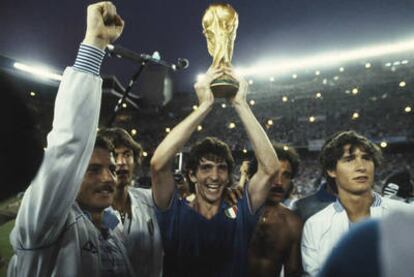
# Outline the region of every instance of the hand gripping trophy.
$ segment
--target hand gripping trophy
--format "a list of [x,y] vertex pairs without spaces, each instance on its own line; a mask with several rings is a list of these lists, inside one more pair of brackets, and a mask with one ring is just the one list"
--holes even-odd
[[[234,8],[228,4],[213,4],[208,7],[203,16],[202,20],[203,32],[207,40],[208,52],[212,56],[213,60],[211,67],[232,67],[231,62],[238,23],[238,15]],[[225,74],[223,75],[211,83],[211,89],[215,97],[232,97],[237,93],[239,85],[238,82],[231,77]]]

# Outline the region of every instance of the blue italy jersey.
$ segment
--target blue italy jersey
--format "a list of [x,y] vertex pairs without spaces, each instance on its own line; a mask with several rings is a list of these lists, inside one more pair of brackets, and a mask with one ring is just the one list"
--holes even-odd
[[245,276],[247,272],[247,254],[249,243],[251,237],[255,226],[259,218],[259,213],[252,214],[250,210],[249,198],[246,189],[242,199],[240,199],[237,206],[230,207],[226,204],[222,202],[220,210],[210,221],[188,206],[188,201],[179,199],[177,194],[173,197],[171,205],[169,209],[163,212],[158,211],[157,216],[161,232],[165,254],[164,263],[164,276]]

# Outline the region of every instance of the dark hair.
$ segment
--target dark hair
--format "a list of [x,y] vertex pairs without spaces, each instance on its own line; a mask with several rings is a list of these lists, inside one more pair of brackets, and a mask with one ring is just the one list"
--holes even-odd
[[100,148],[108,151],[112,153],[114,153],[114,146],[110,140],[105,136],[99,133],[98,134],[96,138],[94,148]]
[[207,137],[200,141],[199,141],[193,145],[189,153],[185,169],[188,182],[192,183],[189,177],[190,170],[195,173],[199,165],[202,158],[205,158],[211,160],[223,160],[227,163],[229,176],[230,186],[233,181],[232,177],[232,173],[234,166],[234,160],[229,147],[227,144],[217,138],[213,137]]
[[379,147],[367,138],[363,136],[352,130],[347,131],[341,131],[334,134],[328,138],[324,144],[320,153],[320,158],[319,158],[322,169],[322,172],[331,187],[336,187],[334,178],[332,178],[326,173],[330,170],[336,169],[337,161],[340,160],[344,153],[344,146],[349,145],[351,146],[349,151],[352,153],[356,148],[360,148],[366,152],[372,159],[376,167],[381,165],[383,158],[382,153]]
[[[278,144],[273,144],[273,146],[275,150],[279,160],[287,161],[289,162],[292,169],[292,179],[295,178],[299,169],[299,165],[300,161],[299,155],[293,147],[288,147],[286,150],[284,145]],[[256,173],[258,165],[256,159],[254,158],[249,164],[248,174],[250,178]]]
[[125,129],[119,128],[106,128],[100,130],[99,133],[100,134],[106,137],[111,141],[115,148],[123,146],[132,150],[134,155],[134,160],[135,164],[140,165],[142,160],[142,155],[143,151],[142,146],[133,139]]

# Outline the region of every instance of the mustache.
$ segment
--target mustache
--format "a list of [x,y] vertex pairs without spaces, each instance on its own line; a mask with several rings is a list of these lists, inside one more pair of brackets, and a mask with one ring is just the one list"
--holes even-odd
[[128,170],[124,169],[120,169],[116,171],[117,176],[118,175],[127,174],[129,173]]
[[285,193],[285,190],[283,188],[279,187],[272,187],[270,191],[270,192],[277,193]]
[[99,192],[105,191],[105,190],[113,193],[115,190],[113,186],[114,185],[107,184],[103,184],[101,185],[96,188],[95,188],[94,192],[100,193]]

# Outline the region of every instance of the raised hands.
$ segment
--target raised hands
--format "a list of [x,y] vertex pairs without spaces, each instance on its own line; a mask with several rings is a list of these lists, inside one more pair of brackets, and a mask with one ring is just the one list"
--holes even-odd
[[117,14],[116,7],[112,3],[107,1],[108,2],[101,2],[88,6],[87,15],[87,28],[85,36],[83,43],[85,43],[94,46],[103,50],[110,43],[116,40],[121,34],[123,30],[124,26],[124,22],[121,17]]
[[234,106],[236,105],[247,104],[246,98],[248,90],[248,84],[246,80],[242,77],[240,75],[236,74],[232,68],[225,68],[225,73],[233,78],[238,81],[239,85],[239,87],[238,91],[234,96],[234,97],[229,98],[228,101]]
[[214,100],[214,97],[212,92],[210,88],[211,82],[222,75],[224,71],[224,68],[219,69],[217,68],[210,68],[202,77],[198,79],[194,86],[198,99],[200,107],[203,103],[205,104],[209,104],[209,105],[213,104]]

